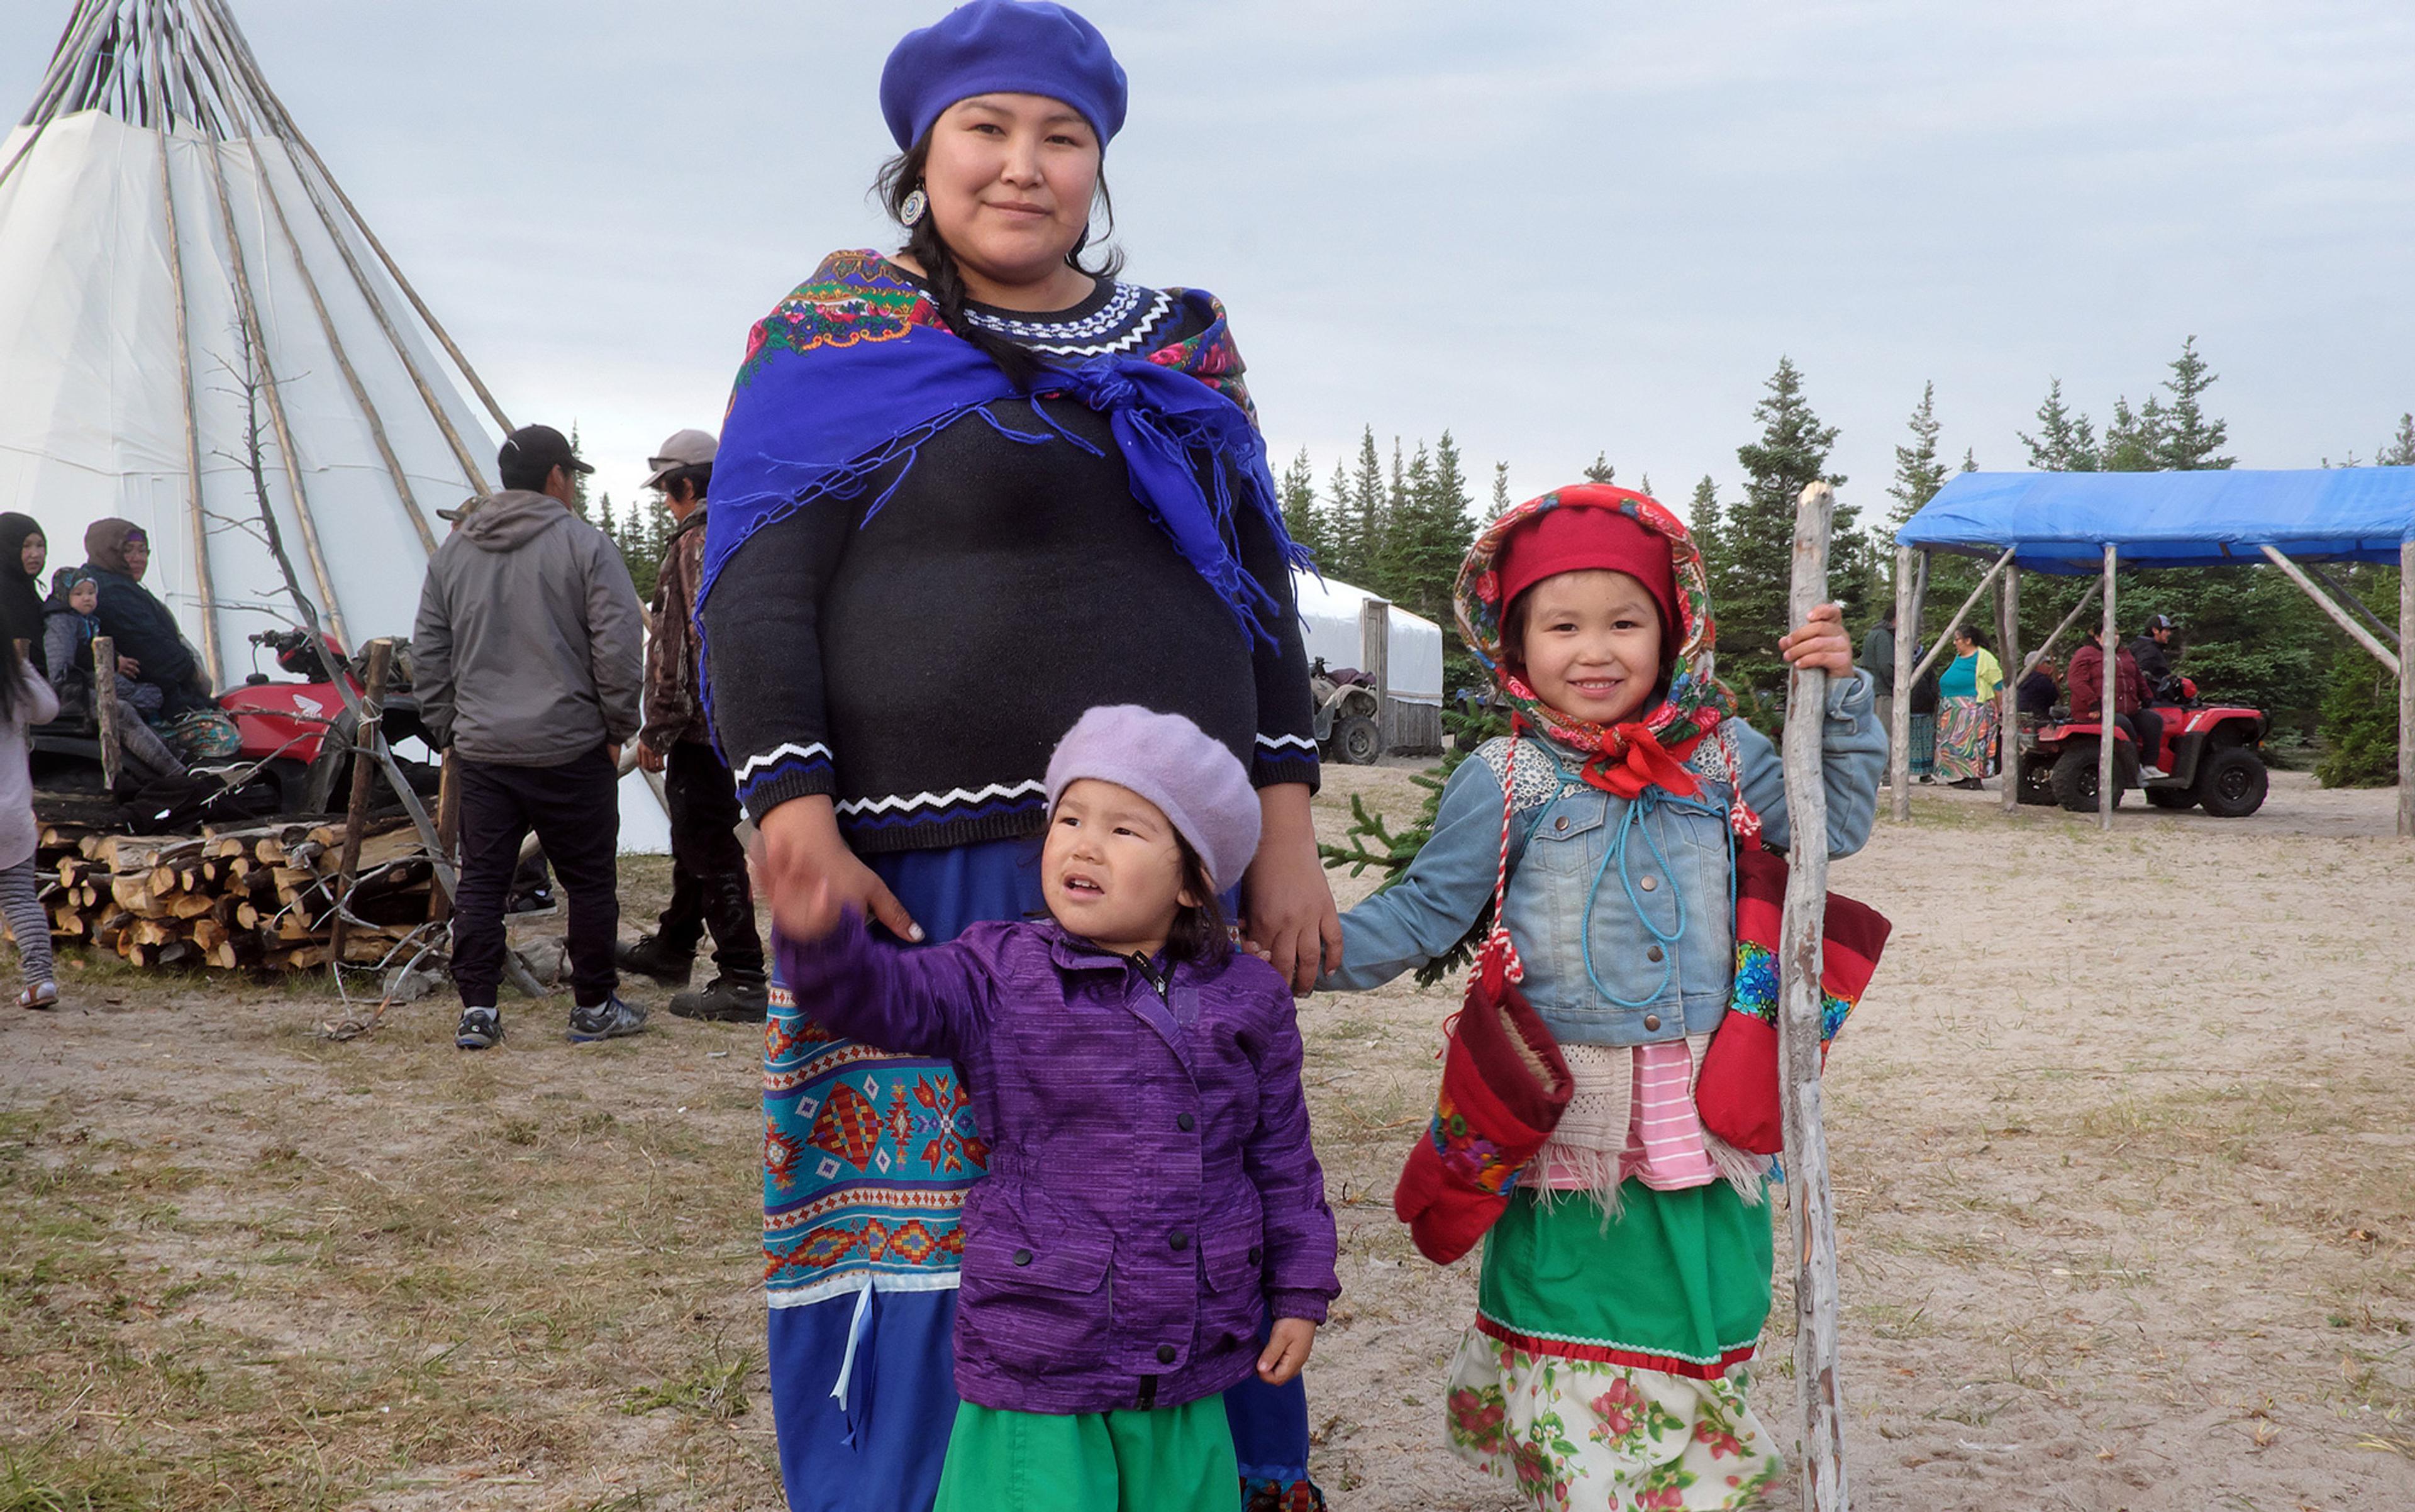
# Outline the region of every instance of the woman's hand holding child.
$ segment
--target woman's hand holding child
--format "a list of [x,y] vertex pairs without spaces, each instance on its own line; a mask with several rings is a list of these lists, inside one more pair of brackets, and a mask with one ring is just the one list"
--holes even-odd
[[1256,1368],[1259,1378],[1268,1385],[1282,1385],[1298,1376],[1310,1355],[1317,1325],[1306,1319],[1282,1318],[1273,1323],[1268,1341],[1262,1351]]
[[1824,603],[1812,608],[1803,624],[1779,641],[1779,650],[1790,666],[1802,670],[1822,670],[1836,676],[1850,676],[1853,669],[1852,642],[1844,628],[1841,607],[1834,603]]
[[[838,908],[851,906],[904,940],[920,943],[924,934],[879,876],[854,855],[839,833],[832,801],[826,794],[792,799],[763,815],[750,858],[758,891],[770,901],[776,925],[794,938],[817,938],[835,927]],[[830,919],[818,928],[807,931],[798,927],[816,914],[822,904],[830,905]]]

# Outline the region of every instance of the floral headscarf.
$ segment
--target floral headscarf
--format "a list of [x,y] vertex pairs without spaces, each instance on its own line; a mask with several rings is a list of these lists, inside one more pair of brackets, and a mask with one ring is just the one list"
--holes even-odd
[[[1735,709],[1733,695],[1715,675],[1716,625],[1701,552],[1684,523],[1650,496],[1604,484],[1564,487],[1516,506],[1483,528],[1466,554],[1452,594],[1461,633],[1518,717],[1569,748],[1593,754],[1581,773],[1590,785],[1632,800],[1647,786],[1691,797],[1700,786],[1683,762]],[[1616,509],[1667,541],[1672,560],[1677,623],[1662,630],[1676,640],[1661,700],[1632,720],[1610,727],[1579,719],[1543,701],[1505,655],[1500,566],[1504,544],[1548,511],[1573,507]],[[1730,825],[1742,837],[1757,836],[1760,820],[1745,803],[1731,745],[1719,743],[1732,792]]]

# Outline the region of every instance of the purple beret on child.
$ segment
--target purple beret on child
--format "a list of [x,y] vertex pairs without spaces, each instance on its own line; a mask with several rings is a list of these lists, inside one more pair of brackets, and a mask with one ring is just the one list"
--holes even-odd
[[1052,812],[1066,786],[1087,777],[1126,786],[1157,806],[1200,857],[1217,891],[1223,892],[1239,883],[1257,847],[1262,824],[1259,800],[1239,759],[1186,716],[1155,712],[1137,705],[1099,706],[1087,711],[1060,741],[1050,760],[1045,780],[1047,801]]
[[974,96],[995,93],[1031,94],[1063,101],[1083,116],[1096,133],[1102,150],[1125,121],[1128,81],[1098,29],[1076,12],[1048,0],[970,0],[931,25],[908,34],[892,50],[883,70],[878,96],[884,119],[901,151],[922,138],[946,108]]

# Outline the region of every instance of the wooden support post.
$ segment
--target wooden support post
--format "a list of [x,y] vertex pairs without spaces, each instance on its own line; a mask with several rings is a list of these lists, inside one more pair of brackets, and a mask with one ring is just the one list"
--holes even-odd
[[2392,649],[2384,647],[2378,638],[2351,617],[2317,586],[2300,565],[2272,546],[2267,545],[2260,547],[2264,556],[2276,565],[2340,627],[2394,674],[2400,672],[2400,658]]
[[1948,622],[1935,644],[1920,661],[1913,673],[1915,681],[1928,670],[1951,644],[1955,635],[1987,593],[1988,589],[2010,564],[2015,549],[2008,546],[1996,561]]
[[2052,650],[2063,634],[2070,630],[2095,599],[2102,588],[2100,584],[2085,593],[2065,617],[2040,645],[2025,658],[2021,666],[2020,676],[2026,677]]
[[1913,547],[1898,546],[1895,582],[1896,626],[1895,665],[1890,711],[1889,748],[1892,816],[1896,823],[1909,823],[1911,817],[1910,785],[1910,747],[1912,672],[1916,651],[1919,606],[1915,592],[1916,565]]
[[2109,542],[2103,547],[2101,644],[2102,655],[2100,725],[2100,746],[2098,763],[2100,828],[2109,831],[2113,826],[2115,759],[2118,728],[2117,696],[2117,674],[2119,651],[2116,583],[2117,546]]
[[[2415,655],[2403,656],[2398,685],[2399,701],[2398,732],[2398,836],[2415,840]],[[2402,648],[2415,638],[2415,540],[2402,543],[2400,557],[2400,636]]]
[[1360,621],[1361,669],[1371,680],[1379,703],[1378,728],[1383,751],[1388,752],[1394,743],[1395,719],[1388,678],[1388,601],[1372,597],[1362,604]]
[[116,693],[117,665],[112,636],[97,635],[93,642],[94,683],[93,697],[105,785],[113,799],[124,766],[120,707]]
[[[456,756],[448,750],[442,757],[435,828],[439,851],[446,861],[457,863],[460,804]],[[451,891],[442,885],[430,889],[429,921],[440,922],[448,921],[452,911]]]
[[[1783,767],[1792,845],[1778,953],[1780,1067],[1788,1205],[1796,1258],[1794,1371],[1802,1433],[1801,1505],[1805,1512],[1843,1512],[1848,1505],[1838,1330],[1839,1306],[1834,1204],[1822,1116],[1822,939],[1826,901],[1827,847],[1822,742],[1828,674],[1818,670],[1791,671],[1783,742]],[[1788,623],[1800,624],[1827,595],[1828,549],[1834,506],[1831,486],[1815,482],[1798,499]]]
[[2017,563],[2008,563],[2002,588],[1999,632],[2001,666],[2008,670],[2000,692],[1999,739],[2002,808],[2008,816],[2017,814],[2019,803],[2020,763],[2018,687],[2020,674],[2010,670],[2019,665],[2018,569]]
[[364,690],[354,722],[351,782],[344,840],[341,847],[335,895],[336,909],[329,938],[330,969],[340,974],[347,931],[346,906],[357,878],[359,857],[377,760],[375,753],[383,741],[382,726],[382,703],[391,668],[395,642],[387,636],[369,642]]

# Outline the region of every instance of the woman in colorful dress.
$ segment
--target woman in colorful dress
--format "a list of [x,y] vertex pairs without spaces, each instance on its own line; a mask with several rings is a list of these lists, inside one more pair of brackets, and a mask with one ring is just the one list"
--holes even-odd
[[1957,630],[1954,638],[1956,658],[1941,676],[1935,769],[1953,787],[1976,790],[1987,773],[1998,718],[1998,691],[2004,681],[2001,666],[1975,632],[1967,626]]
[[[1205,292],[1127,283],[1088,246],[1104,148],[1125,119],[1126,79],[1096,28],[1057,4],[976,0],[900,42],[884,67],[879,104],[901,154],[881,171],[879,191],[905,235],[898,253],[836,252],[754,329],[722,434],[698,607],[715,735],[763,839],[762,873],[773,898],[823,885],[906,941],[944,941],[976,921],[1036,915],[1048,753],[1086,708],[1127,702],[1187,716],[1244,761],[1260,800],[1264,834],[1236,900],[1247,935],[1301,991],[1340,957],[1340,932],[1308,816],[1318,768],[1290,571],[1303,557],[1286,536],[1222,307]],[[832,1037],[776,981],[766,1033],[765,1248],[773,1400],[789,1504],[800,1512],[917,1512],[931,1505],[954,1410],[951,1348],[963,1200],[988,1154],[952,1065]],[[1249,1506],[1291,1510],[1322,1505],[1308,1476],[1306,1404],[1298,1382],[1237,1386],[1226,1401]]]

